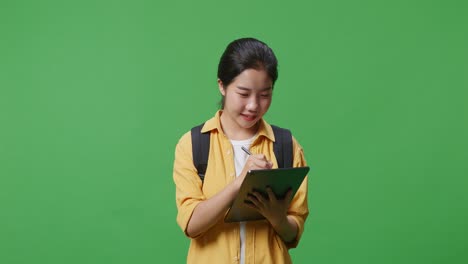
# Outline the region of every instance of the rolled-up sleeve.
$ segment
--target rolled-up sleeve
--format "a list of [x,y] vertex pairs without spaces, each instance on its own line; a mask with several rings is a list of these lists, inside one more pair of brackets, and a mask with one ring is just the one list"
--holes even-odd
[[[289,248],[295,248],[298,244],[304,230],[304,225],[307,217],[309,213],[308,204],[307,200],[308,176],[306,176],[293,199],[290,206],[288,210],[288,216],[292,217],[296,223],[298,228],[298,232],[296,238],[292,241],[285,245]],[[307,166],[302,147],[293,136],[293,148],[294,154],[293,167],[300,167]]]
[[192,154],[192,149],[191,136],[190,132],[183,135],[177,144],[175,150],[175,155],[173,173],[173,177],[176,188],[176,203],[178,211],[177,214],[177,222],[178,224],[186,235],[187,226],[195,208],[200,202],[206,199],[202,191],[202,183],[197,173],[197,171],[193,163]]

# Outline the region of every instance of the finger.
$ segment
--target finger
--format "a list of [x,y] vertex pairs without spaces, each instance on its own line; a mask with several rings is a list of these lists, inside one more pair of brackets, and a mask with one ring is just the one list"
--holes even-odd
[[273,167],[273,163],[270,161],[268,161],[267,166],[268,169],[271,169]]
[[260,193],[255,191],[256,192],[251,193],[260,203],[264,204],[266,201],[265,197]]
[[249,208],[253,209],[258,210],[258,207],[250,200],[246,199],[244,202],[244,205],[248,207]]
[[263,160],[267,160],[265,155],[263,154],[256,154],[249,156],[254,159]]
[[266,162],[271,163],[264,154],[254,154],[256,155],[252,155],[248,158],[251,158],[253,160],[265,161]]
[[265,167],[265,163],[267,163],[263,160],[255,158],[252,158],[247,161],[245,166],[249,168],[250,169],[261,169]]
[[291,188],[290,187],[286,194],[285,199],[286,201],[290,201],[292,198],[292,196],[293,192]]
[[254,166],[257,166],[258,168],[265,169],[270,169],[272,167],[272,163],[270,161],[264,160],[254,160],[253,163],[254,161]]
[[260,203],[261,203],[256,196],[251,193],[250,193],[248,194],[247,195],[247,201],[251,202],[251,203],[257,207],[259,207]]
[[268,196],[269,200],[272,201],[276,201],[277,199],[277,197],[276,196],[271,188],[271,187],[268,186],[266,189]]
[[[243,169],[246,173],[248,170],[265,169],[271,169],[273,165],[273,163],[264,159],[258,159],[254,157],[250,156],[245,165]],[[264,156],[263,154],[260,155]]]

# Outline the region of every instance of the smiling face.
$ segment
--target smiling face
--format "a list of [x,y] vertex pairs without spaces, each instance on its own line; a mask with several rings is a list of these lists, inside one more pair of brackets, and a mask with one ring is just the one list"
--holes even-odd
[[264,70],[249,69],[242,71],[226,88],[219,79],[218,81],[219,89],[224,98],[224,107],[221,116],[221,124],[224,132],[230,139],[237,140],[247,139],[255,135],[258,129],[259,121],[268,110],[272,100],[273,84],[271,79]]

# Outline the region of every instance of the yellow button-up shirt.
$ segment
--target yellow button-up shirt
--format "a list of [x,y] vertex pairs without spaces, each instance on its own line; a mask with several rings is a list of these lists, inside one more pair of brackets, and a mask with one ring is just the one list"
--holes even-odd
[[[232,144],[221,129],[220,118],[221,111],[218,111],[214,117],[206,122],[201,132],[211,131],[208,164],[203,184],[192,161],[192,145],[190,131],[183,135],[176,146],[173,176],[176,187],[177,222],[186,235],[186,230],[194,209],[199,203],[213,196],[236,178]],[[298,235],[292,243],[285,244],[269,223],[265,220],[246,222],[245,254],[245,263],[292,263],[288,250],[292,247],[296,247],[304,229],[304,224],[308,214],[307,193],[307,176],[293,199],[287,213],[293,217],[298,227]],[[221,218],[212,228],[191,240],[186,263],[238,263],[240,258],[240,230],[239,223],[226,223]],[[250,149],[252,153],[263,153],[267,159],[272,160],[274,169],[278,167],[273,149],[274,134],[270,125],[262,119],[257,134]],[[293,136],[293,167],[307,166],[302,148]]]

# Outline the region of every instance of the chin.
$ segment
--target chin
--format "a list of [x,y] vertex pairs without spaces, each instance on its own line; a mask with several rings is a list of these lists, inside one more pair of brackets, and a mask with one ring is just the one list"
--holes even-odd
[[254,127],[258,124],[259,120],[255,120],[250,122],[244,121],[246,120],[240,120],[243,122],[239,122],[240,127],[244,128],[245,129],[250,129]]

